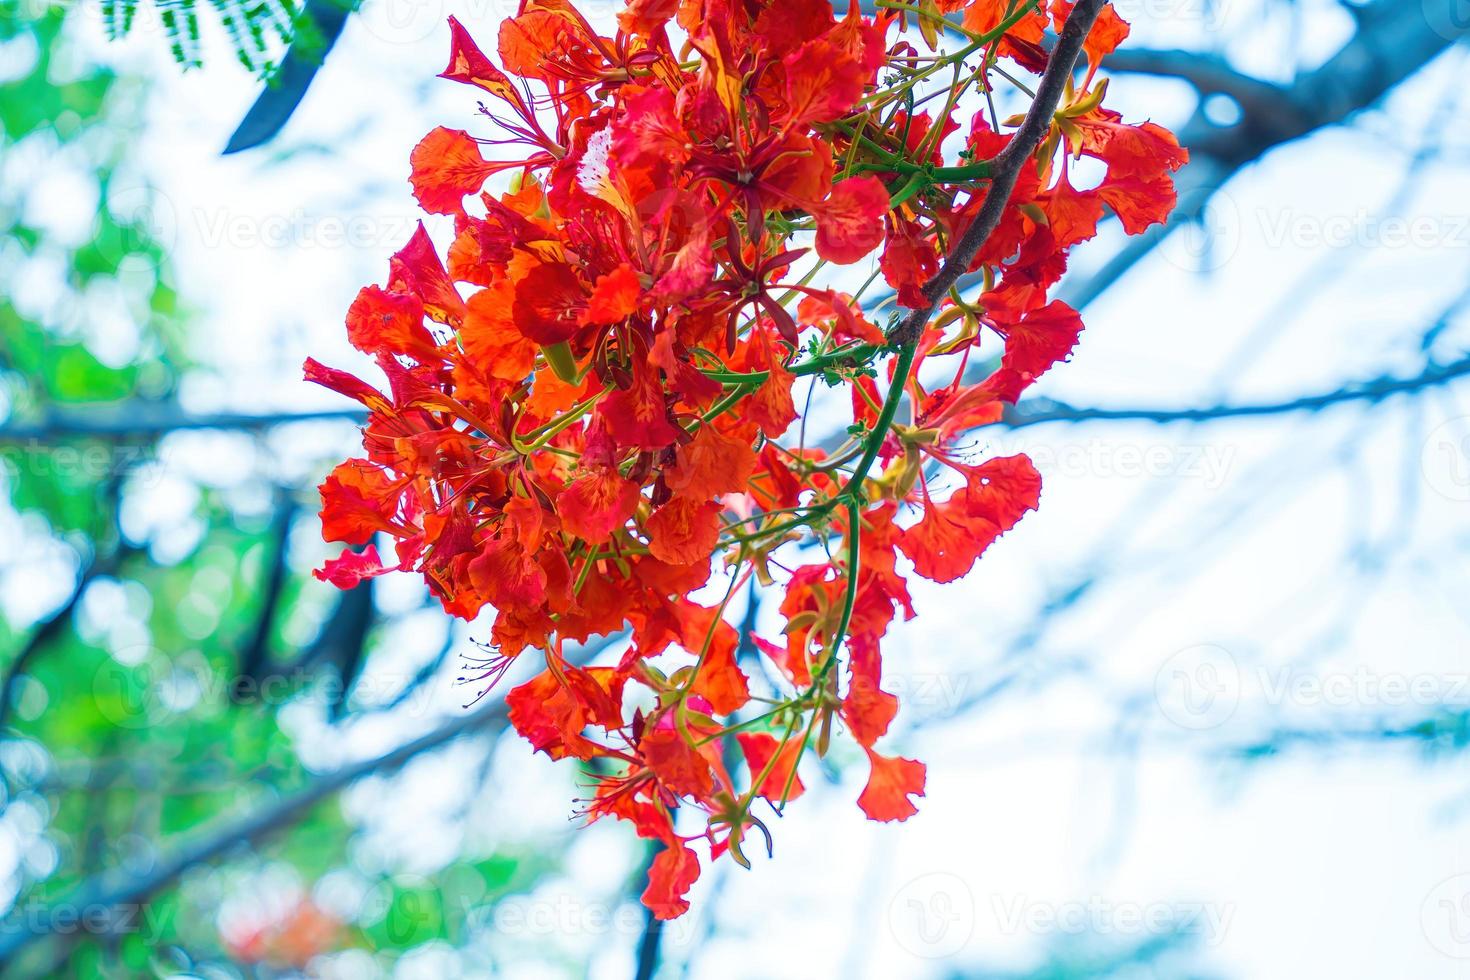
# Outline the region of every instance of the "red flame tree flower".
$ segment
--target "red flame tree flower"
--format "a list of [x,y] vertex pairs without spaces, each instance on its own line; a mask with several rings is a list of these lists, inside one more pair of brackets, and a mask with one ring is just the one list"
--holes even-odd
[[[752,828],[770,845],[756,803],[778,811],[803,792],[797,766],[806,751],[824,752],[837,723],[865,750],[871,773],[857,803],[875,821],[905,820],[924,791],[925,765],[878,750],[898,704],[882,687],[881,639],[895,616],[914,617],[903,571],[949,583],[1039,501],[1040,478],[1026,456],[968,460],[956,444],[1072,351],[1082,326],[1076,311],[1046,294],[1108,209],[1131,234],[1165,219],[1175,200],[1170,174],[1188,158],[1169,131],[1107,110],[1097,68],[1129,30],[1102,0],[923,0],[916,6],[880,0],[877,16],[835,16],[827,0],[631,0],[611,37],[600,35],[567,0],[528,0],[498,29],[499,68],[455,20],[447,78],[482,90],[486,137],[438,127],[412,151],[412,186],[425,212],[452,217],[455,234],[442,260],[422,226],[390,263],[386,285],[364,287],[346,316],[349,340],[382,367],[388,391],[308,360],[306,376],[367,406],[363,456],[341,463],[322,485],[324,536],[351,546],[316,574],[344,588],[392,569],[419,572],[450,614],[469,620],[493,608],[488,682],[529,651],[546,669],[506,695],[513,728],[552,759],[601,760],[588,818],[617,817],[662,844],[643,899],[663,919],[682,914],[701,863],[692,842],[746,864],[742,847]],[[783,640],[751,639],[785,685],[755,709],[725,605],[751,577],[780,592]],[[849,391],[853,420],[846,443],[824,450],[806,446],[791,388],[804,377]],[[903,310],[880,330],[855,297],[814,285],[828,266],[854,263],[871,255]],[[625,631],[632,640],[616,665],[580,666],[563,658],[564,645]],[[1013,86],[1032,100],[1024,116],[995,119],[991,84]],[[981,346],[1001,345],[994,371],[972,382],[966,369]],[[1085,156],[1101,163],[1102,181],[1079,190],[1068,167]],[[827,560],[789,568],[792,545],[818,540]],[[730,582],[712,607],[692,600],[720,566]],[[959,101],[979,95],[987,107],[964,122]],[[938,83],[937,102],[920,112],[915,92]],[[924,366],[951,381],[931,389],[918,380]],[[956,286],[969,273],[982,291],[967,301]],[[964,41],[952,50],[936,43],[940,27]],[[1020,70],[1040,76],[1033,91],[1011,80]],[[931,474],[943,470],[959,487],[946,495]],[[372,543],[386,535],[395,545],[387,562]],[[901,32],[917,26],[927,54]]]

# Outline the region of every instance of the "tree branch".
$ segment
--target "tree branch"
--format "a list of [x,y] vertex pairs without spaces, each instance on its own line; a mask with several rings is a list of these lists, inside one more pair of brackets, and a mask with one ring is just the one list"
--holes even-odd
[[1235,101],[1243,111],[1281,130],[1298,130],[1308,123],[1308,117],[1299,110],[1288,89],[1236,70],[1225,58],[1217,54],[1176,49],[1154,49],[1130,48],[1126,46],[1108,55],[1102,66],[1115,73],[1138,74],[1178,79],[1187,82],[1201,95],[1226,95]]
[[0,443],[33,442],[52,442],[63,438],[90,437],[113,440],[154,438],[175,431],[213,429],[256,431],[290,423],[314,421],[349,421],[360,424],[367,420],[367,411],[360,409],[331,409],[265,414],[237,413],[191,413],[175,404],[129,402],[107,412],[51,411],[41,422],[0,425]]
[[1083,408],[1043,399],[1036,399],[1008,409],[1001,423],[1012,429],[1051,422],[1126,421],[1146,421],[1158,423],[1211,421],[1232,418],[1267,416],[1302,411],[1314,411],[1348,402],[1375,403],[1397,395],[1411,393],[1438,386],[1470,374],[1470,355],[1445,365],[1429,364],[1420,374],[1407,378],[1385,376],[1360,384],[1324,393],[1271,403],[1220,405],[1203,408],[1168,409],[1132,408]]
[[1106,0],[1080,0],[1068,16],[1022,124],[1004,148],[990,163],[990,184],[975,219],[955,244],[941,269],[923,288],[927,306],[911,310],[890,334],[890,341],[897,347],[911,347],[916,344],[943,297],[965,274],[976,255],[997,227],[1017,181],[1022,166],[1028,161],[1051,127],[1055,113],[1087,36]]
[[[507,722],[507,705],[500,699],[468,713],[452,717],[433,730],[377,757],[350,764],[317,778],[313,783],[289,796],[239,819],[217,821],[211,830],[157,863],[151,873],[142,877],[115,871],[84,882],[40,916],[14,916],[0,922],[0,971],[12,963],[15,957],[30,945],[52,934],[58,924],[75,923],[77,917],[54,914],[57,910],[78,911],[105,908],[112,910],[146,901],[191,868],[223,856],[238,845],[266,840],[306,816],[312,808],[365,777],[394,771],[416,757],[439,748],[460,737],[482,730],[500,730]],[[587,660],[626,635],[616,633],[584,643],[574,652],[579,662]]]
[[[78,910],[115,909],[141,903],[168,886],[188,869],[223,856],[239,845],[258,842],[282,831],[307,815],[314,807],[364,777],[394,771],[416,757],[439,748],[460,737],[482,729],[497,729],[505,723],[506,705],[499,700],[466,715],[454,717],[428,733],[377,757],[354,763],[318,778],[310,786],[237,820],[220,821],[207,832],[157,864],[152,872],[142,877],[114,871],[82,884],[52,909]],[[10,964],[23,949],[53,933],[55,923],[75,923],[75,916],[46,914],[9,920],[0,925],[0,964]]]
[[[1219,59],[1207,53],[1119,50],[1104,63],[1114,70],[1184,77],[1202,91],[1219,91],[1234,97],[1241,107],[1242,118],[1229,127],[1216,124],[1200,107],[1176,132],[1181,144],[1191,151],[1191,161],[1174,176],[1179,203],[1166,225],[1154,225],[1119,248],[1096,274],[1064,280],[1057,296],[1079,310],[1094,301],[1176,229],[1197,221],[1215,192],[1245,167],[1278,146],[1345,120],[1374,103],[1470,32],[1470,24],[1455,13],[1453,0],[1375,0],[1355,10],[1359,30],[1331,58],[1287,87],[1273,85],[1230,70],[1230,77],[1220,70]],[[892,290],[878,292],[864,302],[871,308],[892,300]],[[980,283],[979,275],[963,275],[957,284],[962,291]],[[1200,64],[1186,66],[1185,56],[1196,58]]]

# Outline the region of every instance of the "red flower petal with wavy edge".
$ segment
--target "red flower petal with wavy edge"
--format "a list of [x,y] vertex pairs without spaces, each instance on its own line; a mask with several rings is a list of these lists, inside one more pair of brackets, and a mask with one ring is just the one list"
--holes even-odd
[[785,95],[788,106],[789,120],[793,128],[812,123],[830,122],[844,116],[861,97],[871,74],[865,75],[862,65],[848,52],[823,37],[806,43],[783,59],[786,76]]
[[911,308],[924,308],[929,304],[921,289],[939,270],[938,254],[933,241],[924,236],[917,223],[905,220],[900,222],[894,214],[895,219],[888,233],[886,245],[880,258],[880,268],[887,283],[896,290],[899,304]]
[[384,353],[415,355],[420,361],[437,357],[436,343],[423,323],[424,307],[418,297],[408,293],[387,291],[377,286],[366,286],[361,289],[349,309],[346,319],[348,339],[361,352],[372,354]]
[[648,875],[649,883],[641,897],[642,902],[658,920],[671,920],[684,914],[691,907],[684,897],[700,874],[700,866],[696,853],[675,838],[652,860]]
[[692,363],[687,351],[676,353],[676,338],[674,329],[666,329],[658,333],[649,352],[649,363],[664,371],[670,388],[677,393],[690,405],[703,407],[708,405],[723,393],[723,386],[703,373]]
[[752,640],[757,649],[771,660],[792,683],[803,686],[810,684],[811,676],[805,658],[800,655],[800,651],[793,652],[792,645],[782,646],[756,635],[752,635]]
[[625,262],[609,273],[599,276],[595,283],[582,320],[584,324],[609,325],[620,322],[638,310],[642,289],[640,277],[634,268]]
[[635,376],[634,384],[630,388],[614,390],[599,402],[597,411],[609,433],[619,446],[653,450],[663,449],[673,444],[679,437],[682,431],[670,421],[667,405],[662,387],[652,371],[643,371]]
[[336,558],[327,560],[321,569],[314,570],[312,574],[318,580],[329,583],[342,590],[354,588],[366,579],[379,576],[394,569],[382,565],[380,557],[375,547],[370,544],[361,554],[346,549]]
[[[1083,45],[1089,64],[1092,68],[1098,67],[1106,56],[1112,53],[1130,34],[1129,26],[1117,13],[1111,5],[1106,4],[1095,20]],[[1051,0],[1052,23],[1059,34],[1075,4],[1072,0]]]
[[554,524],[558,519],[547,512],[538,501],[526,496],[511,496],[502,509],[505,519],[505,526],[511,533],[518,544],[529,552],[536,552],[544,532],[550,529],[547,524]]
[[1165,172],[1177,170],[1189,161],[1189,152],[1179,144],[1176,136],[1168,130],[1151,122],[1134,125],[1123,123],[1121,114],[1111,110],[1099,108],[1071,121],[1080,134],[1080,147],[1083,152],[1107,162],[1109,177],[1139,176],[1152,179]]
[[824,329],[834,339],[850,339],[881,345],[885,340],[881,330],[863,315],[860,307],[849,294],[829,290],[822,293],[806,295],[797,305],[797,321],[805,326],[817,326]]
[[881,244],[884,237],[883,216],[889,211],[890,201],[887,190],[876,177],[865,175],[844,180],[833,186],[830,197],[812,209],[817,221],[816,250],[823,259],[840,264],[850,264],[859,260]]
[[506,694],[507,716],[514,729],[531,744],[535,750],[544,752],[554,760],[571,756],[586,760],[598,754],[599,746],[580,735],[587,724],[587,713],[575,696],[552,671],[547,670],[531,680],[512,689]]
[[448,66],[438,77],[476,86],[521,109],[525,109],[525,102],[519,92],[506,76],[484,54],[458,20],[451,15],[448,19],[451,33],[451,52]]
[[769,439],[779,438],[797,417],[791,390],[796,377],[788,371],[773,351],[771,340],[763,333],[749,340],[746,352],[746,371],[768,371],[767,379],[742,404],[746,419],[758,425]]
[[778,3],[762,4],[753,26],[753,33],[763,41],[768,51],[779,57],[785,56],[810,40],[826,34],[837,24],[831,0],[782,0]]
[[868,637],[854,637],[850,647],[849,665],[850,677],[848,692],[842,703],[842,714],[858,744],[869,747],[886,732],[898,710],[898,697],[881,689],[881,659],[877,642]]
[[[906,619],[911,620],[916,615],[907,587],[906,581],[897,571],[897,544],[903,532],[894,522],[899,506],[895,503],[886,503],[863,513],[865,526],[860,539],[860,608],[869,601],[880,614],[891,613],[893,605],[903,610]],[[854,622],[854,634],[861,622],[855,611]],[[886,611],[882,607],[885,603],[890,607]]]
[[512,313],[515,322],[522,335],[540,345],[551,345],[570,339],[580,327],[588,300],[587,289],[571,267],[564,262],[543,262],[532,266],[520,280],[515,283]]
[[724,643],[717,640],[718,646],[713,646],[696,673],[691,691],[707,699],[716,712],[727,715],[738,710],[750,701],[748,677],[738,668],[735,657],[739,642]]
[[628,0],[626,8],[617,14],[619,27],[626,33],[635,34],[647,38],[652,37],[662,31],[667,23],[678,11],[681,0]]
[[735,628],[721,618],[717,607],[705,607],[693,602],[680,602],[677,608],[683,625],[680,643],[691,653],[703,657],[690,690],[707,699],[715,711],[725,715],[732,714],[749,701],[748,679],[735,662],[739,644],[739,634]]
[[589,544],[599,544],[607,540],[614,530],[624,525],[633,514],[640,498],[638,484],[621,476],[614,467],[598,467],[577,477],[557,496],[557,510],[565,529]]
[[1164,224],[1176,205],[1177,195],[1172,178],[1166,174],[1142,175],[1131,175],[1115,178],[1110,175],[1097,189],[1098,196],[1116,213],[1127,235],[1139,234],[1153,224]]
[[427,314],[440,323],[457,325],[464,315],[465,307],[464,301],[449,278],[423,224],[420,220],[410,241],[390,258],[389,289],[411,293],[419,298]]
[[916,573],[935,582],[948,583],[968,573],[976,561],[995,539],[1016,525],[1027,511],[1034,510],[1039,502],[1041,479],[1030,460],[1023,455],[992,459],[968,470],[968,484],[943,503],[929,503],[920,522],[902,533],[897,546],[913,561]]
[[699,799],[708,796],[713,789],[714,781],[709,765],[700,753],[690,745],[676,728],[671,726],[647,731],[638,744],[638,752],[648,767],[665,787],[677,795],[693,797]]
[[1038,310],[1025,314],[1017,323],[997,324],[997,329],[1007,338],[1000,368],[984,382],[984,389],[1007,401],[1014,403],[1022,391],[1055,364],[1069,356],[1078,341],[1083,325],[1079,313],[1064,302],[1057,300]]
[[1104,212],[1102,200],[1097,190],[1078,191],[1071,184],[1066,174],[1062,174],[1053,188],[1039,198],[1038,202],[1047,216],[1054,247],[1058,249],[1066,249],[1079,242],[1091,239],[1096,235],[1097,225]]
[[354,458],[337,465],[320,486],[322,533],[325,540],[357,545],[366,544],[376,532],[402,533],[402,529],[394,520],[398,505],[397,485],[393,478],[380,467],[367,460]]
[[554,78],[554,71],[545,67],[553,55],[565,49],[572,31],[570,19],[558,12],[544,9],[526,9],[528,5],[523,0],[520,14],[502,21],[498,35],[498,50],[505,69],[514,75],[547,80]]
[[702,501],[727,493],[733,493],[744,489],[756,466],[756,455],[748,441],[722,433],[712,425],[707,424],[700,427],[692,440],[678,447],[675,465],[665,471],[665,482],[674,495]]
[[675,252],[667,268],[654,286],[654,296],[662,302],[678,301],[693,295],[709,284],[715,273],[708,231],[701,229],[691,235],[690,239]]
[[480,152],[478,144],[463,130],[452,130],[441,126],[434,129],[420,141],[410,155],[411,171],[410,181],[416,198],[425,211],[437,214],[457,214],[463,212],[463,198],[478,191],[490,175],[508,166],[486,161]]
[[900,757],[886,757],[865,746],[871,767],[869,779],[857,802],[870,819],[881,822],[902,821],[917,813],[917,808],[907,797],[924,795],[927,768],[924,763]]
[[[1041,10],[1033,8],[1007,29],[996,47],[1001,56],[1009,56],[1028,69],[1037,73],[1045,68],[1046,55],[1039,45],[1046,32],[1048,18]],[[984,35],[994,30],[1015,11],[1015,4],[1010,0],[973,0],[965,9],[962,25],[968,31]]]
[[466,315],[458,335],[466,356],[475,367],[492,377],[510,381],[518,381],[530,375],[535,363],[537,345],[525,337],[510,314],[515,288],[506,280],[471,295],[466,306]]
[[683,498],[674,498],[654,512],[647,522],[646,528],[649,538],[649,551],[656,559],[678,565],[687,565],[708,560],[718,539],[720,524],[718,518],[721,508],[718,504]]
[[317,384],[356,400],[374,411],[388,411],[392,405],[385,396],[375,388],[350,373],[323,365],[312,358],[307,358],[303,365],[303,376],[306,381]]
[[689,136],[681,122],[673,93],[660,85],[648,87],[631,87],[623,89],[623,114],[613,126],[613,157],[622,167],[682,165],[689,156]]
[[510,535],[492,539],[486,543],[481,553],[469,563],[469,574],[476,590],[498,608],[536,608],[546,600],[547,575],[535,559],[535,554],[528,551]]

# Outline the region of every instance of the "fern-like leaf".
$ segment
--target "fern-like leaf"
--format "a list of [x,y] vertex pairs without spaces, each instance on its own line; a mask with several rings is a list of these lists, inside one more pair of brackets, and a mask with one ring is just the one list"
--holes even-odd
[[[276,70],[288,47],[294,57],[319,60],[327,45],[315,20],[300,0],[207,0],[207,6],[226,33],[239,63],[257,76],[268,79]],[[201,24],[198,0],[99,0],[105,27],[110,39],[126,38],[136,26],[141,6],[151,3],[174,60],[186,69],[202,66]],[[355,10],[360,0],[326,0],[345,11]]]

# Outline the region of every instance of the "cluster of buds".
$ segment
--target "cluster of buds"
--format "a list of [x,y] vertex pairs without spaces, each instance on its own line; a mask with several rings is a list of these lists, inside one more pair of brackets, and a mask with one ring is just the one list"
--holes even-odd
[[[365,404],[364,456],[341,463],[322,485],[324,536],[352,546],[317,573],[344,589],[388,570],[416,571],[452,616],[491,617],[485,687],[522,655],[544,660],[544,671],[506,694],[511,725],[541,753],[580,760],[595,777],[586,816],[619,818],[661,843],[643,900],[662,918],[682,914],[703,853],[745,862],[751,832],[771,841],[762,817],[801,795],[800,762],[841,728],[865,751],[871,772],[857,803],[872,820],[905,820],[924,789],[925,765],[878,750],[898,703],[882,686],[881,640],[896,616],[915,616],[905,575],[950,583],[1039,501],[1040,478],[1026,456],[971,459],[960,442],[1073,350],[1083,324],[1074,310],[1046,295],[1066,270],[1067,254],[1111,210],[1130,234],[1167,218],[1185,151],[1161,126],[1127,123],[1105,106],[1098,67],[1128,29],[1100,0],[927,0],[835,16],[829,0],[630,0],[607,37],[565,0],[528,0],[498,29],[499,68],[455,20],[446,79],[482,89],[484,135],[437,127],[411,153],[413,191],[426,212],[452,218],[454,235],[442,260],[423,227],[390,262],[386,285],[364,287],[347,315],[348,338],[387,375],[386,391],[309,360],[306,377]],[[847,437],[811,445],[792,392],[801,378],[851,395]],[[786,628],[778,640],[741,633],[724,617],[732,596],[751,583],[776,593]],[[578,664],[571,651],[596,635],[630,637],[617,663]],[[1032,95],[1032,111],[1011,121],[995,118],[993,84]],[[852,295],[821,284],[876,252],[873,274]],[[880,276],[896,309],[883,330],[870,317]],[[1079,190],[1068,167],[1085,156],[1102,179]],[[770,681],[755,695],[745,667],[765,658]],[[967,95],[985,104],[969,121],[956,118]],[[1016,76],[1041,75],[1034,94]],[[373,541],[394,541],[387,562]]]

